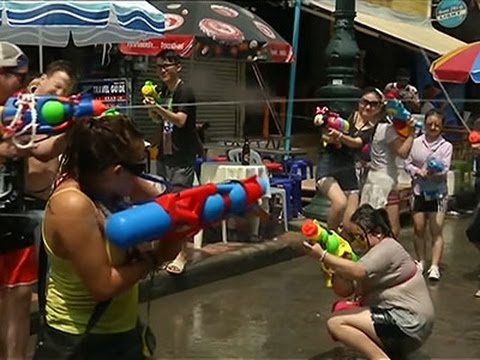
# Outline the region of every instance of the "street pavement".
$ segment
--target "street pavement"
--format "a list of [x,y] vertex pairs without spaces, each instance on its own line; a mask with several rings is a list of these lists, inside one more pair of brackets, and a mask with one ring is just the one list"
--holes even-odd
[[[332,291],[324,287],[322,275],[317,262],[307,257],[298,257],[298,245],[301,238],[297,233],[287,233],[271,244],[229,245],[237,249],[233,251],[221,245],[205,247],[202,254],[198,253],[193,265],[181,277],[162,274],[156,278],[153,293],[155,300],[151,301],[150,324],[157,338],[157,357],[163,359],[233,359],[344,359],[346,354],[342,347],[330,339],[324,326],[334,299]],[[439,283],[429,285],[436,309],[436,322],[433,334],[424,347],[411,357],[422,359],[480,359],[480,299],[473,296],[479,282],[477,277],[480,272],[477,250],[465,239],[464,231],[469,218],[448,218],[445,230],[445,254],[441,268],[443,276]],[[401,235],[402,243],[412,252],[413,233],[411,228],[403,228]],[[147,306],[145,302],[141,307],[142,319],[146,318]],[[258,270],[252,270],[280,262],[284,262]],[[142,291],[143,301],[147,293]]]
[[[151,302],[150,323],[157,337],[157,354],[159,358],[196,359],[232,358],[253,359],[315,359],[344,358],[346,354],[340,345],[332,341],[326,332],[325,325],[334,297],[331,291],[323,286],[323,279],[318,264],[310,258],[300,257],[276,265],[166,296]],[[431,294],[436,308],[436,321],[433,334],[420,351],[410,357],[416,359],[480,359],[480,299],[473,296],[478,284],[479,263],[477,250],[465,240],[464,231],[469,220],[464,218],[449,218],[445,228],[445,254],[441,268],[443,276],[439,283],[430,285]],[[402,230],[401,240],[408,249],[412,250],[413,231],[408,228]],[[146,317],[146,305],[142,305],[142,317]]]

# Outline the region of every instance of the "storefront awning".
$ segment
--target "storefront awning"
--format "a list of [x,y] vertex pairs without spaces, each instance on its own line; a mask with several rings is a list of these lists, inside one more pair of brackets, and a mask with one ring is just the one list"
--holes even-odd
[[[422,23],[409,22],[388,18],[383,18],[360,12],[357,12],[355,20],[355,28],[359,31],[364,32],[376,37],[399,43],[405,46],[416,49],[424,49],[429,53],[435,55],[442,55],[467,44],[455,38],[434,29],[428,20]],[[333,13],[335,9],[334,4],[316,0],[311,0],[306,2],[310,6],[302,6],[303,10],[322,17],[333,19]]]

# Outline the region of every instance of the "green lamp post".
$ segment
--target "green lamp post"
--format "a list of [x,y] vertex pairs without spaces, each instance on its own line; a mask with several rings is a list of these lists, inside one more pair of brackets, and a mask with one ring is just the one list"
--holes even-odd
[[[326,49],[327,66],[326,73],[328,84],[319,89],[319,97],[327,99],[324,104],[333,111],[337,112],[344,117],[348,117],[354,109],[356,102],[360,95],[360,90],[354,84],[356,72],[356,66],[360,57],[360,51],[356,42],[354,31],[355,5],[356,0],[336,0],[334,32]],[[303,212],[306,217],[322,220],[326,220],[329,206],[329,201],[323,196],[317,192],[311,203],[305,207]]]

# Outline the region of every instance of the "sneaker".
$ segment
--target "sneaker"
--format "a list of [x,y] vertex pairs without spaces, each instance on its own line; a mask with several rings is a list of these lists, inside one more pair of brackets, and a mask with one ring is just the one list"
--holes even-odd
[[440,278],[440,274],[438,266],[432,265],[427,272],[428,274],[428,279],[433,280],[439,280]]
[[477,290],[476,294],[475,292],[475,297],[480,298],[480,288],[479,290]]
[[417,267],[419,271],[423,274],[424,270],[424,262],[422,261],[415,261]]

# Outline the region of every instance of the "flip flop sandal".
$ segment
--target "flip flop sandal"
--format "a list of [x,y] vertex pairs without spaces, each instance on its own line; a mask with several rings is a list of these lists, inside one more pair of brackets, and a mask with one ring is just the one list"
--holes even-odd
[[179,275],[183,273],[185,267],[185,263],[180,262],[182,261],[174,260],[167,265],[165,266],[165,270],[169,273],[175,275]]

